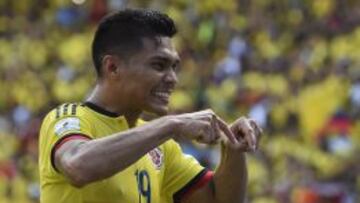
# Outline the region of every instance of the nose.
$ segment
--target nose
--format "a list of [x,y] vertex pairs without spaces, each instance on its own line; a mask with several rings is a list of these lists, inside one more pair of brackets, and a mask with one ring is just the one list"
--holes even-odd
[[176,85],[178,83],[178,79],[177,74],[172,68],[171,70],[169,70],[166,74],[164,79],[166,83],[168,83],[172,85]]

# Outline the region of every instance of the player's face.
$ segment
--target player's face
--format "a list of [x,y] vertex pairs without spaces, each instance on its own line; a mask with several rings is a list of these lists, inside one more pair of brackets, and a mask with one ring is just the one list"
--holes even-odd
[[161,115],[166,114],[168,110],[168,106],[169,98],[175,87],[178,81],[177,76],[177,71],[178,73],[180,59],[169,37],[159,37],[155,39],[143,39],[143,48],[136,54],[131,57],[128,62],[125,81],[127,85],[126,91],[126,95],[128,95],[133,109],[139,109]]

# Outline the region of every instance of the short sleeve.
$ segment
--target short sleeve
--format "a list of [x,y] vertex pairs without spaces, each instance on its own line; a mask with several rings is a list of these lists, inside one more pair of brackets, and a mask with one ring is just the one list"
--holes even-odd
[[[92,129],[90,123],[84,115],[80,112],[64,114],[61,110],[67,106],[63,105],[55,109],[48,114],[43,121],[40,132],[40,143],[39,147],[40,155],[40,162],[41,166],[52,166],[55,170],[53,156],[57,145],[58,146],[67,140],[72,139],[92,139]],[[67,107],[72,109],[72,104]]]
[[172,198],[174,202],[178,202],[177,199],[181,198],[182,193],[184,193],[194,185],[195,185],[205,176],[208,171],[198,163],[198,161],[193,157],[189,155],[184,154],[181,149],[178,143],[173,140],[169,140],[171,141],[166,142],[164,147],[165,149],[165,170],[163,184],[163,191]]

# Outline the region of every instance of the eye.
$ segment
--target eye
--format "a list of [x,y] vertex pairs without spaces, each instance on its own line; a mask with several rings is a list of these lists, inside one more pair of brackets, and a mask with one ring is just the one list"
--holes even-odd
[[157,62],[151,64],[151,68],[153,68],[155,70],[160,71],[164,71],[166,67],[165,64]]

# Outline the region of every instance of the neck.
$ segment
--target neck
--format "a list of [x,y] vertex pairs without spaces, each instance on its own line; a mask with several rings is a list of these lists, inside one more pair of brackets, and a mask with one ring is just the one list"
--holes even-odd
[[86,101],[93,103],[102,108],[110,112],[114,112],[120,116],[124,116],[128,123],[129,127],[134,127],[136,123],[142,112],[140,109],[135,109],[130,106],[126,100],[127,99],[117,99],[120,98],[127,98],[120,95],[117,95],[115,98],[113,91],[109,88],[104,87],[104,85],[97,84]]

